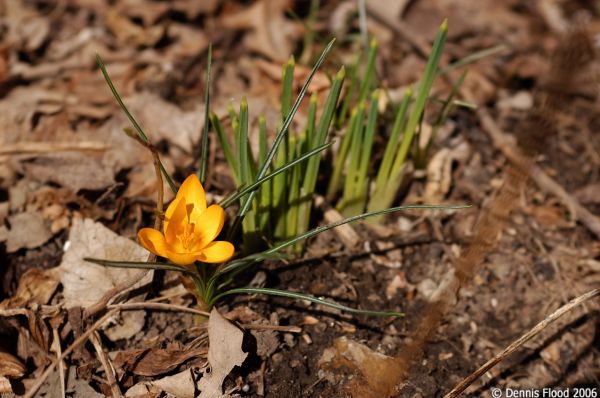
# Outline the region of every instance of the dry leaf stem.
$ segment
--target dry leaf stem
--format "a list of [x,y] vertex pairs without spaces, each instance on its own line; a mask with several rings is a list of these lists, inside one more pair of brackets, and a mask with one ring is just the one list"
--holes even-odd
[[533,328],[516,340],[470,375],[464,379],[451,390],[444,398],[453,398],[458,396],[470,385],[476,380],[522,346],[528,341],[540,333],[546,328],[577,306],[582,304],[591,299],[600,295],[600,289],[595,289],[575,298],[555,311],[533,327]]
[[101,326],[115,314],[118,310],[109,310],[109,311],[76,339],[58,358],[54,359],[51,363],[37,380],[35,384],[30,389],[22,398],[33,398],[38,390],[45,382],[59,362],[63,360],[72,352],[87,340],[91,334]]
[[[152,309],[156,310],[185,312],[208,317],[211,313],[204,311],[189,307],[166,303],[148,302],[136,302],[134,303],[126,303],[109,305],[108,308],[112,309],[125,310]],[[250,330],[269,330],[290,333],[299,333],[303,330],[297,326],[266,325],[264,324],[239,324],[242,328]]]
[[98,358],[100,361],[105,372],[112,395],[113,398],[117,397],[122,398],[123,396],[121,391],[116,380],[114,368],[111,363],[103,348],[97,331],[95,331],[90,335],[90,339],[97,353]]

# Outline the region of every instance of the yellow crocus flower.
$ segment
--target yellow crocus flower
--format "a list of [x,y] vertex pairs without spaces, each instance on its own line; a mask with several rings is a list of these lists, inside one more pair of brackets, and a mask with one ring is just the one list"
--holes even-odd
[[221,231],[224,224],[224,211],[222,207],[215,204],[207,207],[205,193],[201,183],[196,175],[192,173],[184,182],[179,189],[175,198],[167,208],[163,225],[164,234],[154,228],[142,228],[138,233],[138,238],[141,245],[154,254],[169,259],[172,263],[180,265],[188,265],[198,261],[208,263],[220,263],[228,260],[234,255],[234,246],[228,241],[214,241]]

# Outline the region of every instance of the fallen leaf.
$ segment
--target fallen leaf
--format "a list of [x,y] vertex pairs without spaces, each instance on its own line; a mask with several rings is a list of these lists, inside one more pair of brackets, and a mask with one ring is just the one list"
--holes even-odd
[[[138,122],[149,129],[148,136],[154,144],[163,139],[178,146],[188,153],[191,153],[194,144],[198,142],[202,131],[204,116],[203,105],[200,105],[190,110],[183,110],[177,106],[165,100],[153,93],[143,92],[124,99],[124,100],[132,114],[136,115]],[[127,136],[122,132],[122,128],[130,126],[123,116],[119,118],[124,121],[120,128],[120,134],[129,140],[137,146],[141,146]]]
[[206,355],[207,350],[202,348],[186,350],[167,348],[140,348],[123,351],[116,354],[114,361],[115,366],[142,376],[155,376],[170,372],[189,359]]
[[162,16],[169,11],[170,4],[165,2],[148,2],[144,0],[126,0],[118,3],[118,10],[125,15],[129,17],[134,17],[140,19],[145,26],[156,24]]
[[4,225],[0,225],[0,242],[5,242],[8,238],[9,232],[8,228]]
[[550,205],[542,205],[533,207],[532,212],[533,217],[540,225],[550,229],[554,229],[559,228],[568,227],[569,225],[562,210],[558,207]]
[[397,1],[376,2],[369,2],[368,7],[369,10],[378,14],[384,14],[388,15],[392,18],[396,19],[400,18],[409,4],[410,0],[395,0]]
[[[393,389],[396,381],[395,375],[400,373],[400,366],[395,359],[376,352],[364,345],[343,337],[336,339],[332,347],[325,349],[317,365],[326,372],[326,376],[333,384],[338,385],[348,394],[353,397],[370,398],[377,398],[389,396]],[[344,377],[343,372],[347,375],[349,370],[353,377]]]
[[386,294],[386,298],[389,300],[396,296],[398,290],[408,287],[408,283],[405,276],[404,272],[398,272],[388,284],[385,290]]
[[199,29],[188,26],[190,25],[172,23],[168,28],[168,36],[176,39],[176,41],[169,49],[166,58],[171,59],[178,59],[182,57],[192,57],[197,56],[207,49],[209,41],[205,33]]
[[3,16],[6,20],[5,33],[6,37],[3,39],[11,44],[15,49],[32,53],[37,50],[46,42],[51,31],[50,26],[50,20],[42,16],[29,7],[24,3],[17,1],[8,1],[3,3]]
[[348,32],[352,27],[350,21],[357,11],[357,2],[353,0],[349,0],[340,2],[330,14],[328,23],[328,27],[336,38],[341,41],[345,38]]
[[596,204],[600,203],[600,183],[593,183],[577,190],[574,194],[577,200],[579,200],[582,204],[587,205],[592,204]]
[[[53,271],[58,273],[63,286],[64,304],[66,308],[81,307],[87,307],[98,301],[105,293],[121,283],[136,277],[141,279],[133,288],[139,287],[150,282],[154,272],[145,270],[118,268],[109,268],[84,261],[83,257],[88,257],[121,261],[145,261],[148,255],[147,251],[132,241],[116,234],[101,224],[90,219],[74,219],[69,235],[68,245],[60,265]],[[140,331],[144,324],[145,311],[128,311],[122,313],[121,325],[110,326],[106,331],[107,336],[114,340],[131,337]]]
[[23,248],[32,249],[40,246],[49,240],[53,236],[42,215],[38,213],[28,212],[23,212],[8,217],[10,228],[6,237],[6,252],[11,253]]
[[200,14],[204,14],[213,13],[217,8],[222,1],[216,0],[190,1],[188,0],[173,0],[169,2],[173,10],[184,13],[189,20],[193,20],[197,18]]
[[40,305],[47,305],[59,285],[59,281],[49,272],[36,268],[29,268],[21,277],[16,291],[13,296],[0,302],[0,308],[13,308],[26,307],[32,303]]
[[12,90],[0,103],[0,129],[3,133],[0,136],[0,144],[10,144],[21,141],[26,137],[30,139],[34,124],[33,119],[40,104],[47,103],[57,103],[63,100],[64,95],[59,93],[38,88],[24,87],[20,87]]
[[0,376],[0,394],[11,394],[8,396],[12,396],[13,392],[9,379],[3,376]]
[[441,203],[449,192],[452,182],[452,166],[453,162],[464,163],[471,157],[471,148],[468,144],[463,142],[451,149],[447,148],[443,148],[433,155],[432,159],[428,162],[426,172],[427,180],[423,196],[424,202],[434,204]]
[[162,396],[162,392],[165,392],[179,398],[195,398],[195,384],[191,370],[187,369],[177,374],[153,381],[146,381],[138,383],[127,390],[125,394],[126,397],[147,397],[147,394],[156,394],[156,396]]
[[111,8],[106,16],[106,26],[115,36],[118,42],[123,46],[132,45],[149,47],[155,45],[163,36],[165,32],[164,26],[157,24],[146,27],[141,26],[134,23],[117,8]]
[[25,373],[25,367],[18,358],[6,352],[0,351],[0,376],[8,378],[18,378],[22,377]]
[[430,160],[427,165],[427,182],[424,190],[423,199],[425,203],[436,204],[441,203],[451,187],[451,174],[452,158],[450,149],[446,148],[442,148]]
[[24,162],[23,165],[27,175],[36,180],[43,183],[48,182],[52,182],[70,189],[74,192],[84,189],[95,190],[101,190],[115,183],[112,172],[103,167],[102,163],[97,159],[87,154],[72,152],[68,153],[52,154],[37,156],[32,160]]
[[532,108],[533,104],[533,97],[531,92],[522,90],[508,97],[500,99],[496,104],[496,107],[500,110],[517,110],[526,111]]
[[218,398],[223,397],[222,389],[222,385],[225,378],[235,366],[241,366],[248,354],[242,351],[243,332],[218,313],[214,307],[210,315],[208,323],[209,348],[208,355],[208,361],[210,365],[210,372],[203,375],[198,384],[198,387],[201,392],[200,398]]
[[251,31],[244,36],[245,45],[250,49],[266,56],[275,61],[284,62],[293,51],[293,46],[296,38],[300,37],[301,33],[301,28],[294,22],[285,18],[285,12],[290,6],[290,1],[270,0],[261,0],[254,3],[253,5],[234,14],[226,15],[222,18],[223,27],[229,29],[250,29]]
[[279,346],[279,340],[278,335],[275,331],[271,330],[253,330],[250,332],[256,340],[256,354],[260,357],[265,359],[275,352],[275,351]]

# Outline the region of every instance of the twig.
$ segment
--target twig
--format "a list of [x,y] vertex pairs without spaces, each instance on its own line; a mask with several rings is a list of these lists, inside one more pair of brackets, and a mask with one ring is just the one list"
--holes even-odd
[[167,311],[175,311],[186,312],[198,315],[206,316],[206,317],[210,316],[210,313],[205,311],[178,305],[166,303],[150,302],[129,302],[125,303],[117,304],[112,304],[108,305],[108,308],[113,309],[124,310],[151,309]]
[[[61,393],[61,397],[64,398],[66,397],[65,379],[64,374],[64,370],[63,361],[59,360],[58,364],[58,368],[60,379]],[[60,337],[57,329],[53,327],[52,333],[53,331],[53,336],[56,352],[57,358],[61,358],[62,352]]]
[[[134,134],[127,134],[150,151],[152,156],[155,169],[156,178],[157,184],[157,205],[156,209],[157,213],[155,218],[154,229],[160,229],[164,204],[164,185],[160,168],[160,158],[157,150],[149,141],[145,141],[141,139],[138,135]],[[147,261],[151,261],[150,259]]]
[[117,310],[110,310],[101,318],[97,321],[87,330],[82,334],[64,351],[61,356],[53,361],[38,379],[37,381],[23,397],[24,398],[32,398],[39,389],[44,383],[59,362],[65,359],[67,355],[68,355],[85,342],[90,335],[117,312]]
[[0,148],[0,155],[30,154],[45,153],[64,151],[103,151],[109,148],[107,145],[101,142],[91,141],[83,141],[81,142],[20,142],[12,144],[4,144],[2,148]]
[[112,393],[112,398],[122,398],[123,396],[118,384],[116,380],[115,373],[114,369],[102,347],[97,331],[95,331],[91,334],[90,339],[97,353],[99,359],[105,372],[107,379],[109,385]]
[[[173,304],[152,302],[137,302],[133,303],[126,303],[109,305],[108,308],[113,309],[126,310],[149,309],[168,311],[178,311],[191,313],[204,316],[210,316],[209,312],[183,306]],[[297,326],[263,325],[265,324],[238,324],[243,328],[251,330],[270,330],[282,332],[299,333],[303,330]]]
[[97,206],[103,201],[116,189],[124,185],[122,182],[117,182],[106,189],[106,190],[99,198],[94,201],[94,205]]
[[511,344],[454,387],[444,398],[453,398],[458,396],[470,385],[476,380],[515,351],[529,340],[537,335],[543,330],[575,307],[599,295],[600,295],[600,289],[594,289],[572,300],[555,311],[536,325],[533,328]]
[[120,294],[127,291],[142,280],[145,276],[136,275],[131,278],[123,283],[116,286],[108,291],[95,303],[85,309],[83,318],[88,318],[93,316],[101,312],[106,309],[110,302]]

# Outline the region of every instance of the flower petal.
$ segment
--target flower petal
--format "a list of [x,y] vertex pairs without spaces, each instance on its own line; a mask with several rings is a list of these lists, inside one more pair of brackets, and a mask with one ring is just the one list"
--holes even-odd
[[169,259],[173,263],[179,265],[188,265],[194,263],[199,255],[192,253],[179,253],[169,250],[168,250],[165,257]]
[[154,254],[162,257],[166,257],[168,246],[164,236],[161,232],[155,229],[151,228],[143,228],[138,231],[138,239],[141,245],[148,250]]
[[193,211],[190,216],[190,222],[195,223],[195,233],[199,235],[199,238],[196,244],[196,249],[201,249],[205,247],[217,237],[223,228],[224,222],[224,211],[222,207],[216,204],[210,206],[203,212],[198,214],[197,212]]
[[198,256],[198,260],[203,262],[210,263],[220,263],[224,262],[228,260],[233,256],[234,252],[234,247],[230,242],[224,241],[215,241],[208,244],[202,251],[201,255]]
[[187,219],[186,204],[182,198],[178,199],[176,198],[169,207],[173,206],[173,211],[171,212],[171,216],[168,223],[165,223],[164,231],[166,240],[170,246],[172,246],[176,251],[180,251],[181,249],[179,241],[176,236],[182,233],[185,227],[188,223]]
[[205,192],[203,188],[201,183],[198,178],[195,174],[190,174],[192,175],[188,176],[179,189],[177,193],[177,198],[181,197],[185,198],[185,203],[188,205],[193,204],[193,207],[199,209],[202,213],[206,208],[206,199]]
[[179,199],[181,198],[175,197],[168,206],[164,214],[163,227],[163,231],[167,232],[166,231],[171,218],[180,200]]

